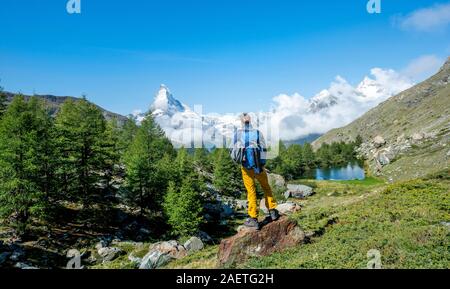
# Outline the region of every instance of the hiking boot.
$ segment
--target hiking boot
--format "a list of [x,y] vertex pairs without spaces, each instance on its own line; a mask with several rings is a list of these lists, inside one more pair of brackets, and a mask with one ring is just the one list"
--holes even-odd
[[277,221],[280,217],[280,215],[278,211],[279,210],[273,209],[269,211],[270,216],[272,220],[273,221]]
[[259,230],[259,224],[257,219],[255,218],[247,218],[247,219],[243,225],[249,228],[254,228],[258,230]]

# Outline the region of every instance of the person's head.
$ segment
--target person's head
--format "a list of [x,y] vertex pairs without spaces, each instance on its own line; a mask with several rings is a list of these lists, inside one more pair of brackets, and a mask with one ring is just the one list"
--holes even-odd
[[251,117],[248,113],[245,113],[241,114],[240,118],[242,125],[250,125],[251,123]]

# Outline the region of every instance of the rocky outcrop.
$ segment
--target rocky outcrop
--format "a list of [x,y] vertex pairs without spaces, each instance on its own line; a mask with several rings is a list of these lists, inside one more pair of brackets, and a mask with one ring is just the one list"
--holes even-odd
[[260,256],[265,256],[304,243],[307,239],[303,230],[298,226],[296,221],[291,220],[287,217],[283,217],[279,220],[268,224],[259,231],[252,229],[245,229],[241,230],[235,235],[227,239],[222,240],[220,244],[218,256],[220,267],[230,268],[239,263],[246,261],[249,257]]
[[383,177],[389,180],[397,181],[418,178],[448,168],[449,157],[448,152],[448,141],[450,134],[450,110],[448,104],[448,98],[450,94],[450,60],[449,58],[436,75],[384,101],[351,123],[341,128],[331,130],[312,143],[316,151],[322,144],[342,141],[347,142],[354,141],[359,135],[363,141],[357,152],[367,161],[368,173]]
[[284,195],[286,199],[291,198],[304,199],[314,194],[314,190],[310,187],[305,185],[294,185],[291,184],[287,185],[287,190]]
[[133,256],[129,256],[129,260],[139,264],[139,269],[154,269],[159,268],[165,265],[171,261],[177,259],[183,258],[189,254],[194,253],[203,249],[204,245],[200,238],[196,237],[192,237],[182,245],[175,240],[160,242],[150,245],[148,253],[141,260]]

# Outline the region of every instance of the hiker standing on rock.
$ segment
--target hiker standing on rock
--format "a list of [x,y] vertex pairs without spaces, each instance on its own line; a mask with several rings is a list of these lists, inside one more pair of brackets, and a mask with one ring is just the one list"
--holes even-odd
[[275,209],[277,205],[276,201],[273,196],[272,190],[269,184],[267,173],[265,169],[266,157],[267,150],[263,136],[259,130],[253,128],[251,124],[251,118],[249,114],[243,113],[240,118],[243,127],[237,131],[234,136],[233,145],[231,155],[234,161],[241,165],[242,176],[245,187],[247,191],[248,207],[248,214],[249,216],[244,225],[248,227],[259,229],[260,225],[258,222],[258,213],[257,196],[255,178],[260,183],[264,193],[265,203],[270,215],[265,221],[275,221],[279,219],[279,212]]

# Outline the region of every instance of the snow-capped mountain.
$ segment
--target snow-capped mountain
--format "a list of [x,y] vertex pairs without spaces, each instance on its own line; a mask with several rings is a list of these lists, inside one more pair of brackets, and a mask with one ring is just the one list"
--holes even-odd
[[[269,112],[253,114],[254,123],[258,122],[260,130],[265,131],[264,135],[268,135],[268,142],[276,142],[280,139],[293,142],[310,135],[320,135],[332,129],[346,125],[360,116],[370,109],[394,95],[413,86],[409,80],[392,70],[385,70],[377,68],[371,70],[371,76],[366,76],[355,88],[339,75],[329,88],[321,90],[318,94],[309,99],[297,94],[291,96],[282,94],[273,98],[273,109]],[[194,146],[199,147],[203,146],[210,147],[227,145],[236,129],[240,126],[239,116],[240,112],[225,114],[204,114],[199,106],[192,108],[178,100],[171,93],[167,86],[162,84],[150,107],[153,116],[175,145]],[[137,119],[143,118],[142,113]]]
[[184,112],[191,109],[173,97],[168,88],[163,84],[161,84],[160,88],[155,98],[153,103],[150,108],[154,116],[165,115],[172,116],[177,113]]

